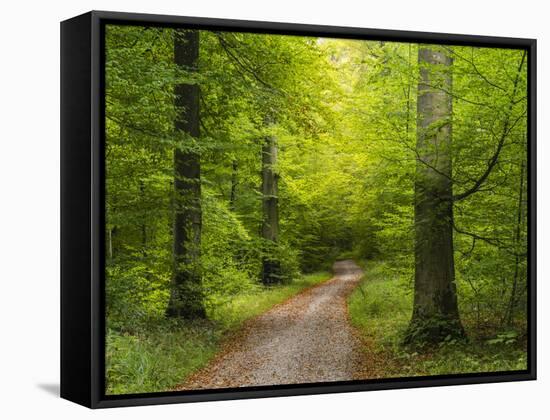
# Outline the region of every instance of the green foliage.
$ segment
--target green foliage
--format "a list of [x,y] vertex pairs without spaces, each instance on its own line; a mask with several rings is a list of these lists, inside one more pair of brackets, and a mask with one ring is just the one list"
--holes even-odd
[[129,263],[124,265],[108,266],[106,270],[106,297],[107,319],[110,327],[123,331],[133,331],[144,323],[161,319],[164,315],[169,294],[168,295],[169,272],[158,270],[154,272],[150,271],[150,267],[133,260]]
[[231,300],[235,295],[252,290],[255,286],[254,275],[259,271],[259,255],[254,246],[254,242],[236,215],[228,209],[227,203],[216,199],[216,197],[209,189],[205,189],[202,202],[203,206],[202,259],[203,284],[208,305],[213,306],[223,303],[227,300]]

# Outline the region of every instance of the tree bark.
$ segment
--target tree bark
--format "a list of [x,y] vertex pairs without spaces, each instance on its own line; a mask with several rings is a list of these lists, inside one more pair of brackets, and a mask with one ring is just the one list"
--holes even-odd
[[[141,218],[142,219],[141,226],[141,248],[143,256],[147,256],[147,211],[144,209],[144,213]],[[145,199],[145,189],[144,182],[140,179],[139,184],[140,196],[143,203]],[[145,203],[143,208],[146,208]]]
[[262,149],[262,219],[261,234],[265,244],[262,265],[262,282],[267,285],[281,282],[280,263],[273,251],[278,240],[279,230],[278,191],[278,176],[276,167],[278,150],[277,139],[272,135],[265,137]]
[[111,261],[113,258],[113,227],[108,227],[107,230],[108,240],[107,238],[108,246],[108,261]]
[[[417,161],[415,187],[415,278],[413,314],[406,337],[406,343],[436,343],[444,340],[447,336],[460,337],[464,334],[458,311],[455,277],[453,239],[452,168],[451,142],[452,136],[452,97],[447,93],[451,91],[452,79],[452,59],[440,50],[428,47],[419,47],[418,60],[420,71],[417,104],[417,153],[420,161]],[[434,90],[433,85],[442,88]]]
[[[178,112],[175,122],[175,129],[178,135],[185,134],[181,146],[174,149],[174,210],[173,233],[173,271],[170,300],[167,311],[167,316],[185,318],[202,318],[206,316],[204,307],[200,261],[200,253],[202,218],[201,200],[200,153],[192,148],[192,138],[199,138],[199,86],[195,84],[177,84],[175,88],[175,105]],[[199,31],[178,29],[174,33],[174,63],[185,71],[196,71],[199,54]]]
[[[509,326],[512,324],[516,303],[517,288],[519,276],[520,275],[519,270],[520,259],[517,254],[515,257],[515,267],[512,288],[508,305],[505,317],[505,325]],[[514,240],[516,247],[519,247],[521,239],[522,216],[523,202],[523,195],[525,171],[525,162],[522,162],[521,167],[519,188],[518,195],[517,220]]]
[[231,186],[229,203],[229,207],[231,211],[235,211],[236,189],[237,189],[238,177],[238,163],[236,159],[233,159],[232,164]]

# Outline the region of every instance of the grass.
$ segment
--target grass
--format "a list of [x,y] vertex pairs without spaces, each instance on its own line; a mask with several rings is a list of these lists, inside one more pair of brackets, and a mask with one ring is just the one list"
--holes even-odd
[[237,296],[230,302],[209,311],[210,320],[189,322],[168,320],[152,324],[132,334],[122,334],[113,330],[108,331],[106,337],[106,358],[107,394],[122,394],[145,393],[167,391],[183,381],[188,375],[206,365],[217,352],[224,337],[241,326],[245,321],[262,313],[301,291],[325,281],[332,276],[327,272],[320,272],[303,276],[286,285],[270,287],[259,287],[252,292]]
[[327,272],[318,272],[312,274],[304,275],[288,284],[270,287],[259,287],[259,290],[250,293],[238,295],[230,302],[210,311],[209,317],[222,324],[224,329],[233,329],[240,326],[243,322],[268,310],[277,304],[282,302],[289,298],[306,289],[316,285],[330,278],[331,274]]
[[479,336],[472,323],[467,322],[467,317],[462,318],[469,340],[465,342],[450,340],[436,347],[428,348],[421,352],[406,348],[401,343],[411,315],[413,299],[410,281],[392,273],[384,263],[369,262],[364,264],[365,274],[359,286],[348,298],[348,305],[351,321],[361,332],[367,344],[365,351],[377,353],[377,360],[384,360],[384,366],[379,366],[382,371],[380,377],[400,377],[522,370],[526,369],[526,358],[525,343],[512,331],[493,331],[493,339],[488,340]]

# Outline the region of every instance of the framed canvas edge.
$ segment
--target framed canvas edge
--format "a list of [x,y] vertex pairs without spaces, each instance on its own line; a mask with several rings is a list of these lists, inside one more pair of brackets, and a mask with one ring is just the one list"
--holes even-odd
[[92,263],[90,249],[92,242],[91,232],[93,228],[90,207],[92,185],[89,177],[93,170],[91,159],[92,146],[91,139],[91,75],[94,71],[91,50],[91,12],[61,23],[60,68],[60,223],[60,255],[60,300],[61,308],[60,325],[60,393],[61,397],[86,406],[92,406],[91,391],[92,385],[92,358],[90,353],[93,340],[90,328],[93,323],[92,301],[90,293],[93,280],[91,276]]
[[[91,186],[91,244],[90,291],[91,300],[86,307],[90,312],[91,324],[90,349],[90,403],[75,401],[91,408],[98,408],[256,398],[394,389],[536,380],[536,62],[536,39],[515,38],[359,28],[221,19],[97,11],[84,14],[90,18],[91,38],[90,48],[91,60],[90,148],[91,166],[90,180]],[[341,383],[303,384],[298,385],[192,391],[106,396],[104,388],[105,363],[104,356],[105,331],[103,278],[104,202],[104,159],[103,150],[104,134],[103,73],[104,67],[102,27],[105,23],[142,24],[165,26],[190,26],[207,30],[214,28],[237,31],[264,32],[306,36],[310,35],[346,38],[461,45],[472,45],[482,47],[515,48],[527,49],[529,58],[528,79],[528,154],[529,158],[528,191],[528,230],[529,234],[528,249],[529,278],[528,285],[529,296],[528,367],[526,371],[386,379],[370,381],[357,381]]]
[[307,384],[283,386],[269,386],[253,388],[239,388],[202,391],[195,391],[184,393],[172,392],[155,394],[115,396],[99,400],[92,408],[105,408],[165,404],[200,402],[219,401],[242,399],[331,394],[354,392],[375,391],[417,388],[426,388],[444,386],[477,385],[485,384],[536,380],[535,376],[529,372],[522,372],[518,373],[510,372],[499,374],[477,376],[466,375],[440,378],[436,377],[401,378],[382,380],[375,380],[367,383],[356,381],[344,384],[338,383]]

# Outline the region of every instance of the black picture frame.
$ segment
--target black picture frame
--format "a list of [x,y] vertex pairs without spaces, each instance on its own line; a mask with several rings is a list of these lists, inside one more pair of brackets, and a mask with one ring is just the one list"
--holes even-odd
[[[91,408],[97,408],[312,394],[516,381],[536,379],[536,40],[511,38],[295,24],[95,11],[61,22],[61,397]],[[302,35],[360,39],[524,49],[528,52],[528,314],[528,368],[524,371],[481,374],[468,374],[295,385],[287,385],[234,389],[226,389],[106,396],[104,389],[105,362],[104,277],[104,244],[105,202],[104,179],[104,27],[106,23],[148,25],[168,27],[185,27],[212,30]]]

